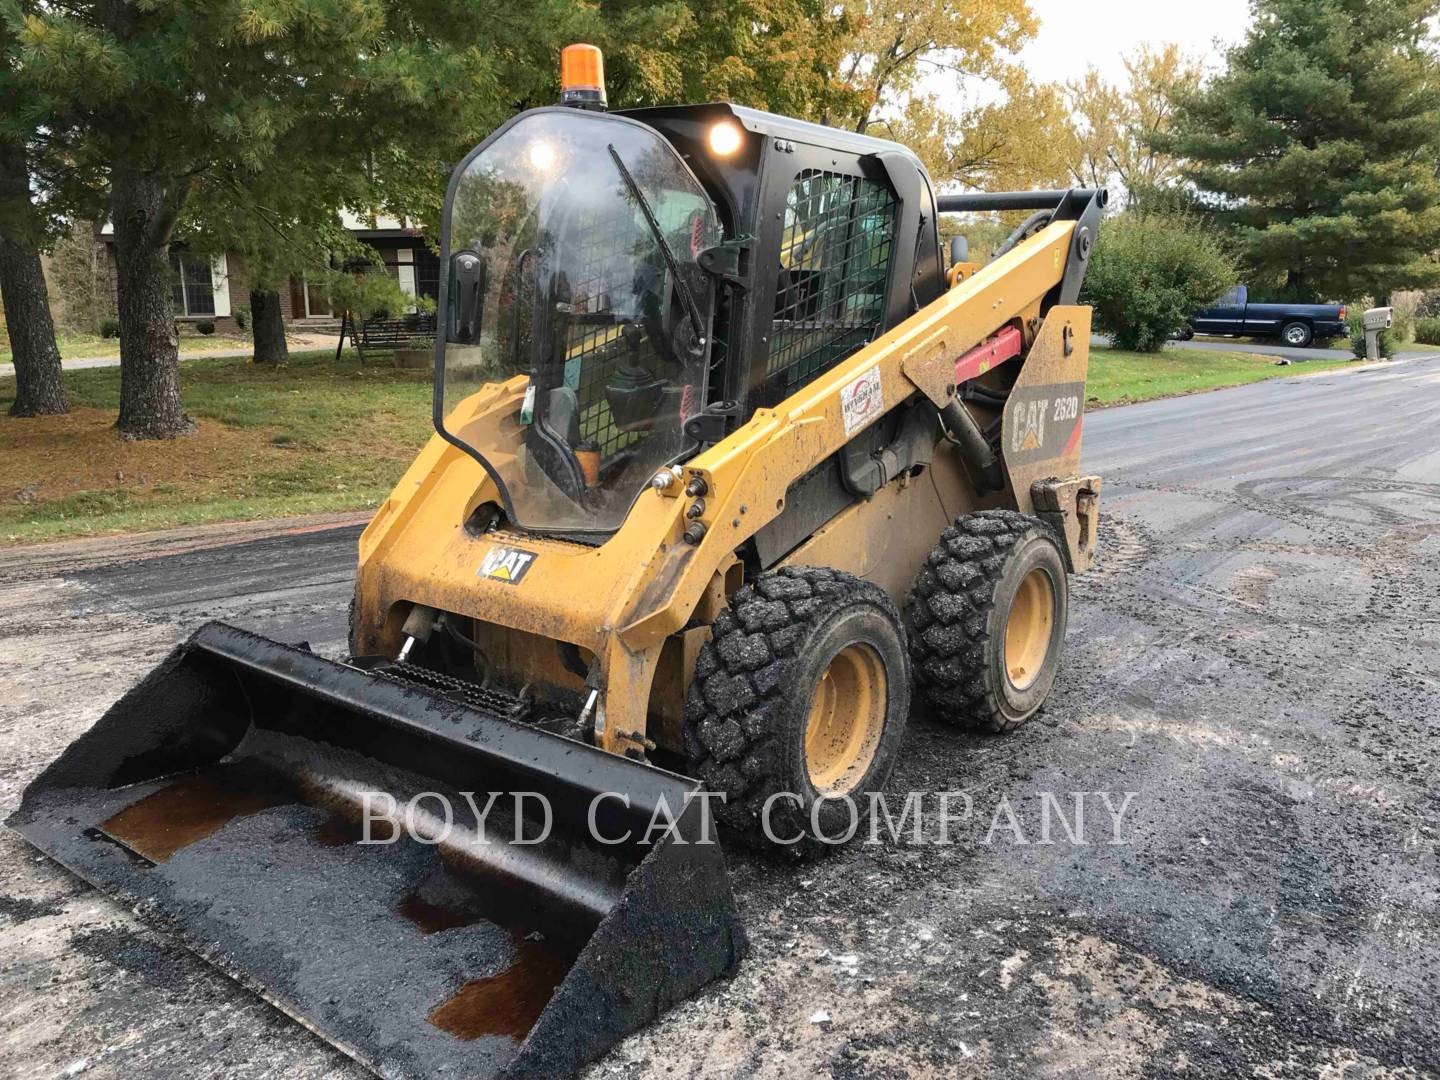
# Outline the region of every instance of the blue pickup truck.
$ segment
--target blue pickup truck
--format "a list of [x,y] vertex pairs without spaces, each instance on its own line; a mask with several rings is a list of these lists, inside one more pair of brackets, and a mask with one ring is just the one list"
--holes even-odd
[[1250,303],[1246,286],[1238,285],[1229,289],[1214,304],[1193,314],[1178,336],[1185,341],[1197,334],[1266,337],[1279,337],[1287,346],[1306,347],[1316,338],[1338,337],[1346,334],[1346,306],[1340,305],[1274,303]]

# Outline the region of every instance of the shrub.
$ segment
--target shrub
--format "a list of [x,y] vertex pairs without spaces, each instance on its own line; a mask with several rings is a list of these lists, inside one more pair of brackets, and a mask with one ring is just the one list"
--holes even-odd
[[74,334],[92,334],[103,319],[114,319],[116,298],[106,267],[109,258],[95,240],[96,231],[92,222],[72,221],[70,230],[56,241],[47,263],[45,272],[50,284],[50,292],[57,330]]
[[1440,345],[1440,316],[1417,318],[1415,322],[1415,334],[1414,339],[1417,343],[1429,345]]
[[1395,342],[1399,344],[1415,341],[1415,321],[1423,295],[1418,290],[1392,294],[1389,302],[1392,309],[1392,326],[1391,333]]
[[203,336],[208,336],[213,335],[216,331],[216,324],[210,320],[202,320],[195,323],[195,328],[198,333]]
[[120,331],[120,325],[117,319],[109,317],[101,319],[99,326],[99,333],[101,337],[107,339],[118,338]]
[[1209,304],[1236,279],[1236,266],[1211,231],[1194,218],[1128,211],[1102,223],[1082,293],[1082,300],[1092,304],[1097,329],[1109,334],[1118,348],[1152,352],[1158,351],[1167,339],[1181,329],[1192,312]]
[[[1356,358],[1363,359],[1367,357],[1363,316],[1366,309],[1376,306],[1371,298],[1365,297],[1347,305],[1347,315],[1346,322],[1349,333],[1349,342],[1352,353]],[[1393,355],[1397,338],[1393,329],[1380,333],[1378,347],[1379,354],[1383,359]]]
[[250,314],[247,308],[239,307],[234,310],[233,315],[234,320],[238,329],[243,332],[249,328]]
[[403,291],[396,280],[382,272],[351,273],[342,271],[322,270],[314,274],[313,288],[317,285],[329,299],[334,312],[349,311],[352,317],[359,321],[389,318],[391,313],[402,313],[412,309],[423,311],[433,310],[433,301],[426,297],[413,296]]

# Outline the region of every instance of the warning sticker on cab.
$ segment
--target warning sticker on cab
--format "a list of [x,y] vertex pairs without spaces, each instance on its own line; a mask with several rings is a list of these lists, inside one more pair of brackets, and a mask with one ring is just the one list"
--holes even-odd
[[477,572],[477,576],[510,584],[519,584],[537,557],[535,553],[516,548],[500,545],[493,545],[485,555]]
[[879,417],[884,411],[882,387],[879,369],[877,365],[871,367],[842,389],[840,393],[844,428],[847,437]]

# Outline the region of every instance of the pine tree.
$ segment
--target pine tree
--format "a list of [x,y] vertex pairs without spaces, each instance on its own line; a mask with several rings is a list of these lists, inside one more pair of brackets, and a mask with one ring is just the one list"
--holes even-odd
[[121,399],[117,427],[129,438],[169,438],[193,428],[181,403],[168,248],[198,192],[232,198],[237,206],[262,210],[278,191],[300,192],[309,202],[303,222],[334,211],[336,183],[315,184],[316,176],[362,174],[389,179],[394,200],[438,201],[444,164],[512,106],[506,95],[524,91],[538,26],[562,28],[576,18],[573,0],[543,0],[522,10],[467,0],[187,0],[76,0],[23,15],[11,0],[0,0],[7,23],[18,40],[18,77],[52,101],[51,125],[78,133],[70,151],[79,170],[93,169],[100,176],[114,233],[121,335]]
[[1229,51],[1226,71],[1200,90],[1180,97],[1172,132],[1157,139],[1156,146],[1189,160],[1182,174],[1199,189],[1219,221],[1233,228],[1255,286],[1276,285],[1293,298],[1346,300],[1440,281],[1435,254],[1440,245],[1440,66],[1426,22],[1440,12],[1440,0],[1254,0],[1254,20],[1245,41]]
[[23,143],[0,141],[0,202],[7,204],[8,211],[0,219],[0,292],[16,375],[16,395],[9,411],[12,416],[54,415],[68,412],[69,404],[62,377],[62,368],[49,309],[49,299],[38,246],[43,234],[31,212],[29,175]]
[[14,416],[64,414],[69,408],[49,305],[48,293],[39,250],[54,235],[56,222],[35,204],[30,163],[32,149],[40,137],[45,108],[44,97],[23,86],[15,69],[18,44],[10,24],[0,19],[0,99],[7,103],[0,117],[0,292],[16,375],[16,396],[9,411]]

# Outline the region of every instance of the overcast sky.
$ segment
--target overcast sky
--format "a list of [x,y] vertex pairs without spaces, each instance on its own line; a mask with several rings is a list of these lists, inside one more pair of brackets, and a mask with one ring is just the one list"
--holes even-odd
[[1035,82],[1063,81],[1080,76],[1091,63],[1114,82],[1124,82],[1123,56],[1143,43],[1177,42],[1191,53],[1217,58],[1216,38],[1228,45],[1242,38],[1249,19],[1247,0],[1036,0],[1028,0],[1041,25],[1037,37],[1020,55]]

